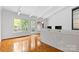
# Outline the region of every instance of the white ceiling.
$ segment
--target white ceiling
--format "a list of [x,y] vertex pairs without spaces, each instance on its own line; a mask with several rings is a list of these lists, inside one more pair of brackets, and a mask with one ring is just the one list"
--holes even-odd
[[65,6],[5,6],[2,8],[4,8],[11,11],[16,12],[18,12],[18,9],[21,8],[21,13],[26,14],[33,16],[41,17],[46,18],[49,16],[50,16],[60,8],[63,8]]

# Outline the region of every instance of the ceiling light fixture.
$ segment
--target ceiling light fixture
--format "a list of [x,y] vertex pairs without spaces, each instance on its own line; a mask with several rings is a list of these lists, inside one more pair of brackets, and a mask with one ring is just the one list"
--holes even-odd
[[22,7],[19,7],[17,11],[17,14],[20,15],[22,11]]

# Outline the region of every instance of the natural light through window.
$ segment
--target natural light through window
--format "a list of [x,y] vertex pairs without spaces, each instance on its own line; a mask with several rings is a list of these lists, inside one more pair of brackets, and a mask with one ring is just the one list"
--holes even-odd
[[36,21],[35,20],[31,20],[31,29],[33,33],[36,29]]
[[29,21],[24,19],[16,19],[15,17],[14,22],[14,31],[27,31],[29,25]]

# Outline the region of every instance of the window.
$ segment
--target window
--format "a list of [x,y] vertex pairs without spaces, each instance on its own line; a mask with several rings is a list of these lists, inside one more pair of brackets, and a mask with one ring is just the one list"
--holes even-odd
[[79,30],[79,7],[72,9],[72,29],[75,30]]
[[35,20],[31,20],[31,30],[33,33],[36,29],[36,21]]
[[16,19],[15,17],[14,22],[14,31],[27,31],[29,25],[29,21],[24,19]]
[[[14,21],[14,26],[13,24],[14,28],[14,31],[19,31],[17,32],[22,31],[26,31],[31,30],[32,32],[36,31],[37,27],[36,26],[36,20],[28,20],[30,19],[27,20],[23,19],[19,19],[15,18]],[[29,27],[30,27],[30,28],[29,29]]]

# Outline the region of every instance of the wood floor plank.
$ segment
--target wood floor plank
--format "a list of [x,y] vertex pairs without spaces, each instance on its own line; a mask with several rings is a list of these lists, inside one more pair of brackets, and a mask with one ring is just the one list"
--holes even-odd
[[50,46],[42,42],[41,41],[40,35],[38,34],[36,34],[34,35],[27,36],[15,38],[13,39],[8,39],[2,40],[0,44],[1,44],[1,46],[0,51],[3,52],[24,52],[22,51],[27,52],[25,51],[30,52],[64,52],[56,48]]

